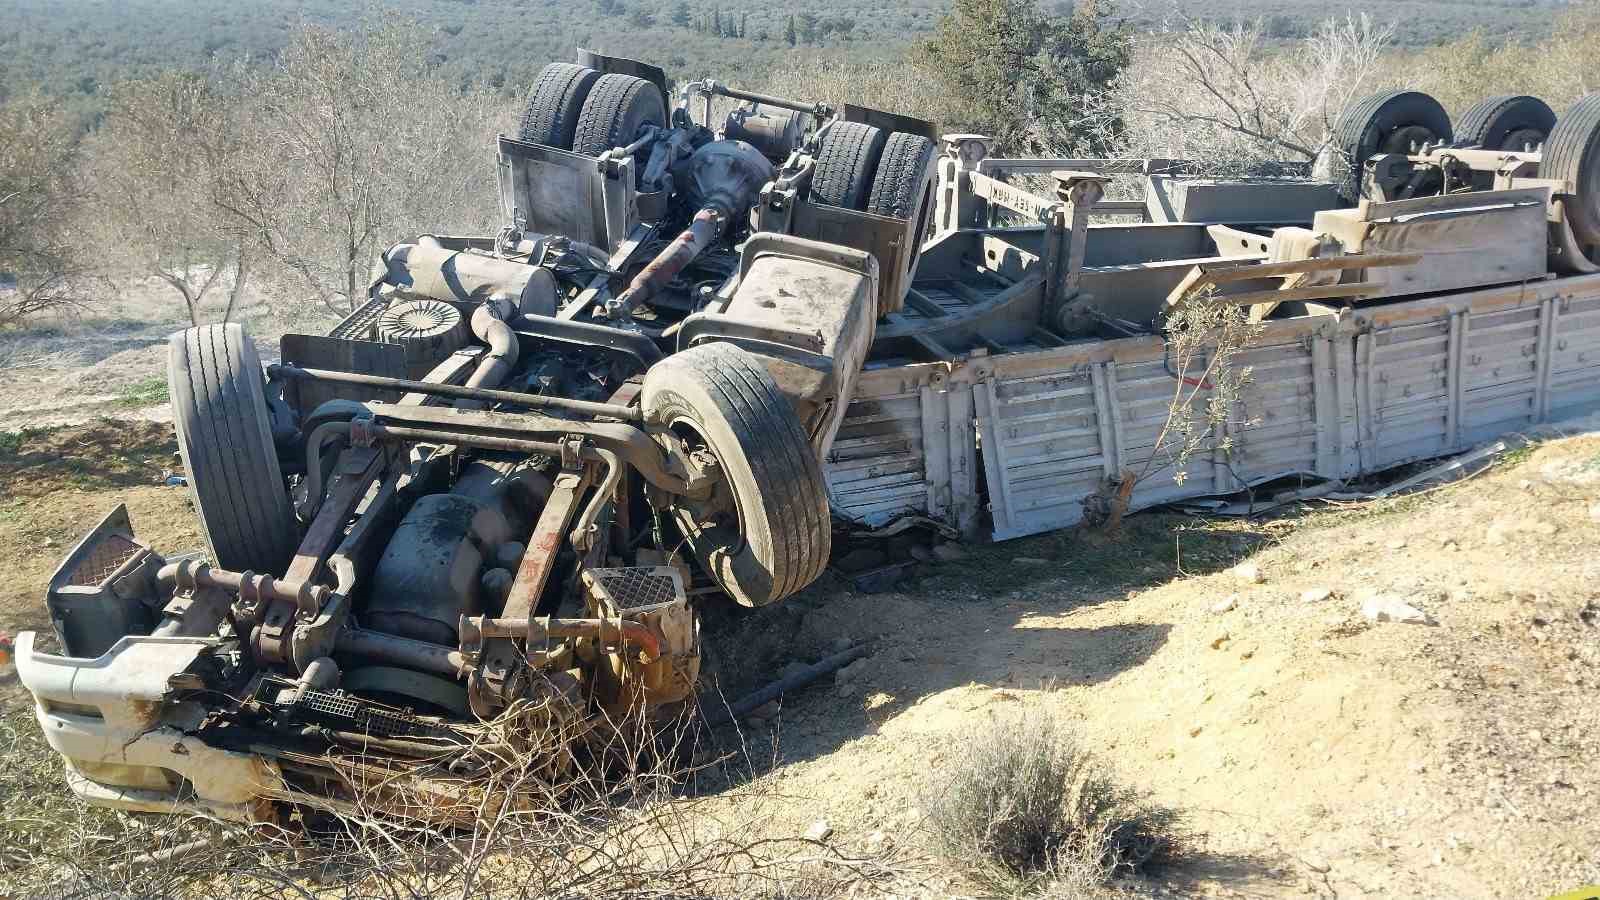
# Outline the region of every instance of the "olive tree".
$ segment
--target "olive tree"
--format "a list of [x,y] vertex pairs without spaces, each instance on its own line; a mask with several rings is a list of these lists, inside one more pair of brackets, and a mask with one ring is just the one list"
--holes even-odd
[[81,209],[82,191],[77,176],[77,124],[54,103],[39,96],[23,95],[0,104],[0,326],[11,325],[29,315],[55,307],[82,302],[89,273],[86,248],[74,233],[74,219]]
[[495,211],[493,133],[507,114],[487,91],[462,88],[437,71],[428,59],[426,33],[414,25],[369,24],[350,32],[306,26],[296,30],[274,64],[249,72],[238,94],[239,139],[245,149],[227,169],[218,192],[219,201],[282,280],[332,309],[356,305],[373,260],[385,244],[422,231],[491,228]]
[[228,96],[221,72],[171,73],[118,85],[109,92],[105,122],[86,142],[86,169],[96,208],[97,242],[114,278],[120,275],[154,276],[180,294],[192,325],[202,322],[202,305],[215,288],[227,292],[220,319],[227,322],[236,309],[249,277],[252,237],[224,207],[222,192],[242,154],[235,98]]
[[1070,15],[1053,15],[1041,10],[1034,0],[956,0],[932,37],[922,44],[918,55],[953,97],[956,105],[945,118],[948,125],[977,130],[992,136],[1001,154],[1043,154],[1099,152],[1117,132],[1116,117],[1105,104],[1106,91],[1130,60],[1129,36],[1104,0],[1083,0]]
[[1262,22],[1228,25],[1194,22],[1148,35],[1140,42],[1134,61],[1114,85],[1124,127],[1124,152],[1129,155],[1197,160],[1221,170],[1269,161],[1311,162],[1328,142],[1334,122],[1349,102],[1380,87],[1379,62],[1392,34],[1392,26],[1378,26],[1365,16],[1323,22],[1313,33],[1286,46],[1276,46]]

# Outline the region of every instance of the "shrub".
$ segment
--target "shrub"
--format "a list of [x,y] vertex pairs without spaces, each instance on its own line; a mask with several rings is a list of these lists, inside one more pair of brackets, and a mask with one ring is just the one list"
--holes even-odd
[[1174,846],[1175,815],[1145,805],[1134,792],[1120,785],[1102,764],[1048,715],[998,717],[971,729],[955,746],[963,748],[952,764],[930,772],[923,789],[927,821],[939,851],[999,880],[1045,880],[1066,887],[1087,888],[1119,874],[1138,871],[1170,854]]

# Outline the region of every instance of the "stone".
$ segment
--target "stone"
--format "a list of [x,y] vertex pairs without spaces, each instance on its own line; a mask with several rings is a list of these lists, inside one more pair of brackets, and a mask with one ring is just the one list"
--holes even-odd
[[852,681],[861,676],[864,670],[864,665],[867,659],[859,659],[842,668],[835,673],[835,682],[840,684]]
[[786,679],[795,675],[809,668],[809,664],[799,661],[792,661],[784,666],[779,674],[781,678]]
[[1403,549],[1407,546],[1407,542],[1404,538],[1392,540],[1387,546],[1391,550],[1399,550]]
[[1203,732],[1203,726],[1196,726],[1191,728],[1188,733],[1191,738],[1197,737]]
[[1228,612],[1237,608],[1238,604],[1238,595],[1231,595],[1210,607],[1210,611],[1215,614],[1220,614]]
[[808,840],[820,842],[825,840],[833,835],[833,830],[829,822],[825,819],[819,819],[812,823],[805,835]]
[[1370,622],[1390,622],[1423,625],[1433,624],[1433,620],[1423,611],[1407,603],[1399,597],[1391,594],[1376,594],[1363,601],[1361,608],[1362,615]]
[[1332,598],[1335,594],[1333,589],[1325,587],[1318,587],[1305,590],[1299,595],[1302,602],[1307,603],[1318,603],[1326,601]]
[[834,639],[831,646],[834,652],[843,652],[848,650],[855,645],[852,638],[842,636]]
[[854,697],[856,692],[856,685],[849,683],[838,684],[835,690],[836,696],[840,699],[850,699]]
[[933,559],[943,563],[948,563],[963,560],[968,556],[967,551],[958,544],[946,542],[936,545],[930,551]]
[[1238,580],[1251,584],[1262,584],[1267,580],[1257,564],[1252,563],[1241,563],[1230,570],[1231,574]]
[[1228,633],[1224,632],[1212,640],[1210,644],[1211,648],[1215,650],[1220,650],[1225,643],[1229,641],[1230,637]]
[[779,714],[781,707],[779,701],[773,700],[751,711],[747,716],[750,719],[757,721],[765,721],[775,717]]

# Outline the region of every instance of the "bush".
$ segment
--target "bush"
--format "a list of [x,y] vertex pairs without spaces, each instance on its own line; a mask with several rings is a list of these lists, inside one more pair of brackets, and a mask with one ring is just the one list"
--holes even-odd
[[1088,888],[1119,874],[1139,871],[1173,852],[1175,815],[1144,804],[1134,792],[1120,785],[1091,753],[1081,748],[1050,715],[1015,716],[997,718],[974,728],[954,745],[963,748],[952,765],[930,772],[923,789],[928,823],[940,851],[1001,879],[1042,879],[1067,888]]

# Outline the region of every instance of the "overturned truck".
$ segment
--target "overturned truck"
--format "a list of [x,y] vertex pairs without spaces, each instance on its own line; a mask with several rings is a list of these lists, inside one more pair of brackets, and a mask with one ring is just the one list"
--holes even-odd
[[[1174,389],[1164,324],[1173,309],[1197,302],[1247,306],[1261,330],[1241,361],[1253,368],[1232,439],[1187,480],[1144,479],[1128,498],[1135,507],[1302,473],[1337,479],[1424,457],[1598,402],[1591,328],[1600,327],[1600,97],[1588,97],[1557,122],[1518,97],[1485,102],[1461,141],[1436,103],[1410,91],[1381,95],[1351,107],[1320,177],[1207,179],[1179,160],[996,160],[980,135],[936,137],[929,123],[872,110],[782,99],[697,80],[673,97],[659,68],[586,53],[542,72],[517,135],[497,142],[503,228],[494,236],[421,235],[386,250],[364,303],[328,335],[286,335],[271,367],[237,325],[194,328],[172,337],[169,374],[176,427],[206,551],[166,558],[140,541],[120,508],[69,553],[46,591],[60,652],[29,632],[18,637],[18,671],[75,791],[91,802],[144,811],[199,811],[234,820],[277,820],[293,805],[343,810],[366,785],[393,783],[396,769],[451,796],[475,777],[463,760],[477,723],[529,708],[572,743],[567,759],[624,722],[668,718],[694,702],[700,666],[698,604],[776,602],[810,584],[826,567],[833,527],[875,528],[911,516],[972,537],[1008,538],[1074,523],[1120,476],[1152,456]],[[1136,176],[1143,199],[1105,200],[1109,179]],[[1049,179],[1049,195],[1014,182]],[[712,127],[715,102],[735,106]]]

